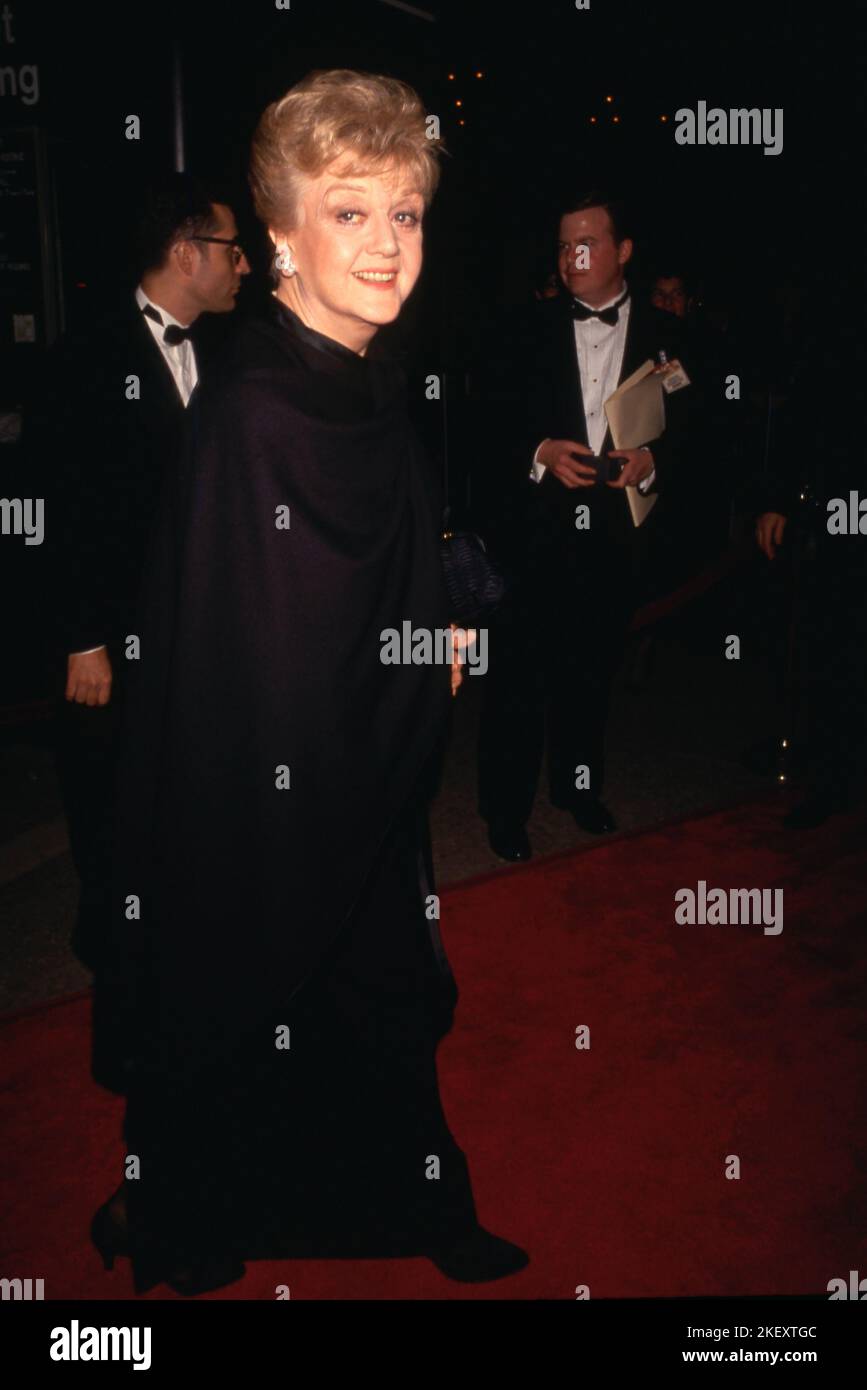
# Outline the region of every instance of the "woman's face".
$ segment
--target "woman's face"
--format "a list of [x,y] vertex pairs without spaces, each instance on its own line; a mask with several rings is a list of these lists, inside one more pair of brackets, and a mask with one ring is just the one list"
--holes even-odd
[[424,200],[406,169],[365,176],[340,176],[333,165],[320,176],[308,182],[301,200],[299,226],[291,233],[270,232],[278,250],[290,249],[298,272],[295,276],[282,279],[278,294],[313,328],[357,351],[362,351],[380,326],[392,322],[416,283],[421,267]]

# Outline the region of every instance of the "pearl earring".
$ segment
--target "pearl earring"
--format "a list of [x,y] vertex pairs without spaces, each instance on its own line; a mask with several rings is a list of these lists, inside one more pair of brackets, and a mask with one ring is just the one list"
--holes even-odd
[[297,267],[292,256],[291,252],[287,250],[276,255],[274,261],[274,265],[276,269],[287,276],[291,276],[297,273]]

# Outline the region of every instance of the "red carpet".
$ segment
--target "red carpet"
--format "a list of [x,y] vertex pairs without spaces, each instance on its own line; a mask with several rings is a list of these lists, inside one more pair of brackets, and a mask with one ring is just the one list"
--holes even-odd
[[[818,831],[794,836],[778,828],[779,806],[772,804],[730,810],[462,884],[443,896],[443,934],[461,990],[457,1024],[439,1051],[445,1111],[469,1162],[481,1221],[529,1249],[532,1264],[516,1277],[482,1287],[451,1284],[425,1260],[255,1263],[242,1283],[209,1297],[272,1299],[276,1284],[289,1284],[292,1299],[574,1298],[576,1285],[589,1284],[591,1297],[824,1293],[829,1279],[867,1270],[867,1141],[864,1124],[867,955],[867,863],[864,818],[836,819]],[[107,1275],[88,1241],[89,1216],[119,1180],[121,1103],[88,1081],[87,999],[79,997],[2,1022],[6,1114],[3,1187],[15,1199],[4,1221],[0,1276],[44,1278],[46,1298],[129,1298],[133,1292],[126,1260]],[[760,925],[676,925],[674,893],[703,879],[710,887],[783,888],[784,931],[765,936]],[[590,1050],[575,1049],[575,1029],[590,1026]],[[724,1176],[729,1154],[740,1158],[740,1180]],[[148,1297],[175,1297],[163,1288]]]

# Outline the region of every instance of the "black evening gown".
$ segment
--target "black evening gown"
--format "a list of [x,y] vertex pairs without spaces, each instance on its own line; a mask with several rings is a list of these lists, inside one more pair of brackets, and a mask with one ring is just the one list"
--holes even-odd
[[148,569],[129,706],[120,790],[114,915],[117,1037],[130,1071],[125,1128],[128,1212],[134,1266],[168,1272],[201,1257],[381,1256],[417,1254],[472,1229],[476,1216],[467,1165],[442,1113],[434,1055],[457,994],[423,884],[424,782],[449,709],[449,672],[445,666],[382,665],[381,634],[388,626],[445,627],[448,617],[437,544],[440,500],[407,418],[401,374],[385,357],[360,356],[307,327],[277,302],[242,329],[232,358],[192,404],[190,442],[180,474],[167,492]]

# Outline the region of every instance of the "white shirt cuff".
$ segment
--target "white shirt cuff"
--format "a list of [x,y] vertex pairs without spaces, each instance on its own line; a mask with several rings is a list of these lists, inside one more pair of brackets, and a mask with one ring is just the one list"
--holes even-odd
[[654,482],[656,475],[655,467],[649,476],[638,483],[638,488],[641,493],[646,493]]
[[538,461],[538,454],[543,445],[549,441],[546,439],[538,446],[532,462],[530,473],[530,479],[537,483],[541,483],[546,470],[544,465]]

